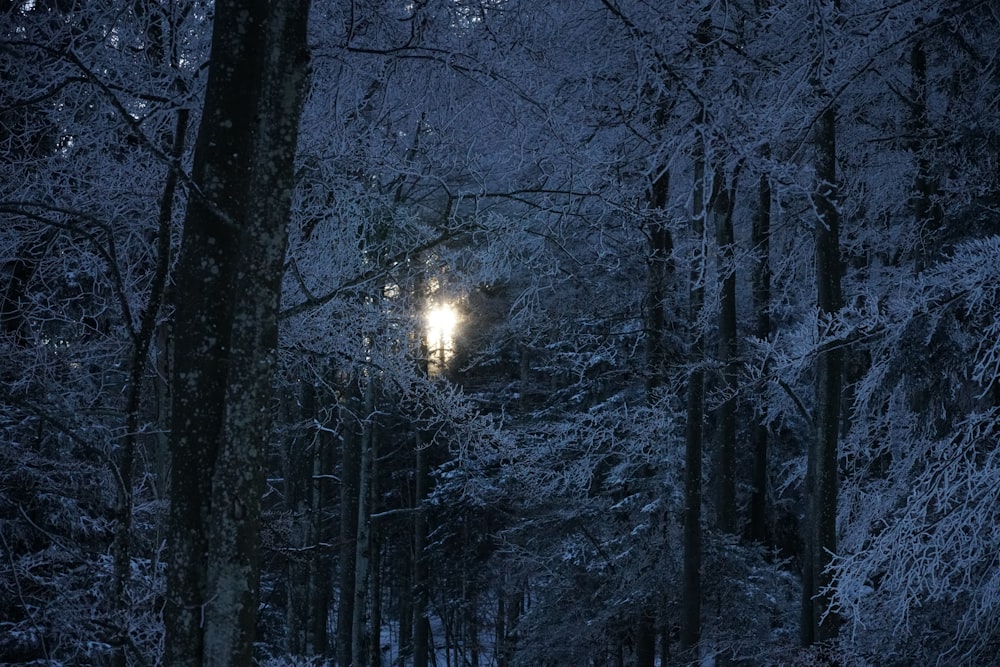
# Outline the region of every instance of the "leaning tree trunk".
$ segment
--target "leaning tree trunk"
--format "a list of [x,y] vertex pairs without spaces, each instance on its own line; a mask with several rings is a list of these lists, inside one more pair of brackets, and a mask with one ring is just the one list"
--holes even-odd
[[188,206],[180,255],[176,269],[175,351],[171,442],[172,476],[165,662],[172,666],[251,665],[258,596],[259,552],[258,537],[263,453],[270,434],[270,394],[274,364],[281,276],[286,244],[299,116],[308,66],[305,33],[310,0],[277,3],[218,0],[214,7],[213,49],[192,174],[196,187]]
[[[170,235],[173,223],[176,190],[178,178],[176,170],[171,169],[167,173],[159,205],[156,245],[156,262],[147,300],[140,314],[138,330],[132,332],[133,347],[130,361],[129,378],[125,392],[125,431],[119,447],[118,472],[120,480],[118,506],[119,524],[116,530],[113,548],[114,574],[112,592],[112,602],[117,615],[127,614],[130,608],[128,584],[131,574],[131,536],[133,525],[133,470],[140,429],[140,412],[144,384],[150,362],[150,353],[157,331],[158,318],[166,286],[170,263]],[[179,110],[177,114],[171,152],[173,158],[178,161],[182,156],[188,118],[188,110]],[[116,667],[124,667],[127,662],[124,641],[114,654],[112,664]]]

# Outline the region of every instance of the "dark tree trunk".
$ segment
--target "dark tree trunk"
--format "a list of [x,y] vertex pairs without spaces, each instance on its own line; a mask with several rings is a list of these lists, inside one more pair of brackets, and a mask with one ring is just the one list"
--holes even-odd
[[413,577],[412,584],[413,594],[412,625],[413,667],[427,667],[430,637],[429,620],[427,616],[429,605],[428,565],[425,553],[428,527],[423,505],[429,485],[429,470],[426,445],[423,436],[418,434],[416,438],[414,504],[416,511],[414,515],[413,558]]
[[705,200],[704,191],[705,163],[703,147],[698,146],[695,158],[692,221],[692,229],[697,255],[693,258],[689,286],[689,318],[692,324],[690,352],[689,357],[693,367],[688,380],[686,411],[682,585],[681,597],[682,601],[680,643],[682,650],[689,651],[695,648],[700,638],[701,622],[701,552],[702,456],[704,409],[703,335],[698,324],[704,303],[705,221]]
[[[807,494],[806,541],[807,550],[803,578],[802,640],[805,645],[835,638],[839,630],[839,623],[835,613],[824,617],[830,609],[829,595],[821,592],[830,580],[826,570],[831,554],[836,552],[836,518],[838,485],[837,462],[839,432],[841,427],[841,404],[843,352],[839,344],[822,344],[816,359],[814,393],[814,437],[808,452],[806,483]],[[816,129],[817,171],[818,184],[813,203],[818,213],[815,236],[815,251],[817,302],[820,316],[835,313],[842,307],[841,278],[842,269],[839,242],[839,215],[837,205],[835,106],[831,105],[819,118]]]
[[373,483],[372,477],[375,442],[375,420],[376,416],[375,387],[373,379],[369,377],[364,379],[365,384],[363,410],[362,414],[363,418],[359,467],[358,499],[357,506],[357,536],[355,542],[355,574],[354,603],[352,611],[352,664],[356,667],[367,664],[368,656],[366,652],[367,632],[366,616],[369,591],[371,556],[371,507]]
[[[333,500],[339,494],[334,479],[337,435],[328,427],[318,429],[314,454],[312,458],[314,479],[312,508],[314,531],[320,548],[310,571],[310,598],[307,637],[307,649],[310,654],[325,657],[333,657],[328,634],[333,586],[336,529],[334,520],[330,517]],[[324,392],[317,400],[317,405],[336,405],[334,397]],[[321,414],[316,417],[321,420],[330,419]]]
[[314,439],[316,434],[309,424],[316,416],[315,389],[310,383],[300,382],[286,399],[286,418],[298,425],[290,436],[283,459],[285,510],[289,513],[292,522],[290,540],[291,546],[300,552],[288,560],[288,582],[286,592],[286,632],[288,653],[297,656],[311,655],[310,624],[313,579],[310,574],[319,557],[314,550],[318,539],[315,522],[317,510],[313,489],[314,462],[319,453]]
[[933,256],[943,223],[943,213],[940,206],[934,200],[938,188],[931,171],[931,164],[928,154],[928,147],[921,138],[928,137],[931,133],[928,121],[926,56],[922,40],[915,39],[910,51],[910,66],[912,79],[911,90],[911,101],[910,134],[914,137],[909,147],[916,157],[917,171],[914,184],[913,203],[915,220],[919,232],[920,246],[917,250],[916,268],[919,272]]
[[637,623],[636,632],[635,652],[636,656],[636,667],[654,667],[655,663],[656,644],[655,617],[653,613],[648,609],[641,612]]
[[[754,334],[760,340],[769,340],[771,333],[770,308],[770,288],[771,276],[770,253],[771,193],[769,174],[765,173],[760,176],[758,188],[758,209],[752,225],[752,247],[759,258],[753,276],[753,302],[756,315]],[[767,426],[763,423],[764,415],[762,410],[757,416],[751,434],[753,454],[752,485],[750,503],[750,539],[760,542],[767,542],[769,538],[767,511],[768,479],[768,454],[769,436]],[[764,374],[769,370],[765,366]],[[764,157],[769,157],[766,151]]]
[[[399,646],[396,667],[405,667],[408,663],[408,659],[412,654],[412,623],[413,619],[412,606],[413,595],[412,582],[413,567],[411,550],[412,538],[407,544],[397,565],[399,573],[393,585],[398,589],[398,612],[399,622],[397,635]],[[409,537],[409,530],[405,533]]]
[[[117,465],[119,478],[118,521],[113,548],[114,569],[112,603],[117,614],[125,614],[129,608],[128,584],[131,570],[131,538],[133,519],[133,470],[140,425],[140,410],[146,372],[150,362],[150,352],[157,330],[157,321],[166,286],[170,263],[170,236],[173,223],[175,198],[178,178],[176,170],[170,169],[167,173],[160,200],[156,245],[156,262],[147,300],[139,317],[139,328],[132,333],[133,344],[125,402],[125,431],[120,445]],[[188,120],[188,110],[180,110],[176,115],[171,154],[176,161],[182,156]],[[124,667],[126,661],[124,641],[112,660],[114,665]]]
[[[371,577],[371,588],[370,592],[371,606],[370,618],[371,638],[368,663],[368,667],[381,667],[382,661],[381,647],[382,613],[382,596],[383,592],[382,571],[381,537],[378,523],[373,521],[371,526],[370,543],[371,561],[370,565]],[[378,492],[378,449],[373,451],[372,462],[372,486],[371,507],[373,511],[377,508]]]
[[344,425],[342,441],[341,471],[339,562],[340,568],[337,622],[337,660],[339,665],[351,665],[356,576],[356,543],[358,535],[358,507],[361,458],[361,439],[356,430],[356,419],[353,415],[358,413],[356,390],[352,382],[349,398],[344,399],[349,403],[342,410],[342,418]]
[[727,188],[721,181],[721,173],[716,173],[712,205],[718,251],[718,262],[721,275],[720,306],[718,321],[719,335],[719,361],[722,371],[722,402],[717,409],[718,473],[719,485],[716,524],[720,531],[731,534],[736,532],[737,515],[736,498],[736,409],[737,337],[736,284],[733,218],[735,199],[735,174],[733,186]]
[[258,535],[263,450],[270,436],[269,403],[276,341],[278,305],[300,109],[307,71],[305,30],[309,1],[282,3],[216,1],[209,78],[191,176],[199,189],[188,205],[180,256],[176,267],[175,354],[171,432],[172,475],[165,663],[173,666],[251,664],[257,602],[259,561]]
[[648,264],[648,278],[649,284],[647,316],[647,354],[648,362],[647,389],[650,393],[662,384],[667,373],[666,330],[667,317],[665,303],[669,285],[669,279],[673,271],[673,241],[667,222],[666,210],[669,187],[669,171],[665,170],[652,182],[649,201],[651,220],[648,226],[650,249]]

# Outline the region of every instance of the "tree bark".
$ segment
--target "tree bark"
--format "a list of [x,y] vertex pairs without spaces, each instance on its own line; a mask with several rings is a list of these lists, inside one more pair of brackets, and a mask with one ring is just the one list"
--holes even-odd
[[171,561],[168,571],[165,662],[173,666],[251,664],[257,602],[259,562],[258,536],[263,453],[270,436],[269,404],[277,327],[278,305],[299,118],[308,65],[305,34],[309,0],[278,3],[216,1],[209,77],[192,173],[197,190],[189,203],[176,273],[175,346],[171,445],[172,467],[170,530]]
[[315,488],[319,484],[313,478],[319,453],[314,429],[307,425],[316,417],[315,386],[301,380],[284,400],[287,405],[286,419],[299,424],[289,438],[283,459],[285,510],[289,513],[292,522],[290,540],[292,547],[300,550],[300,557],[292,556],[288,562],[288,582],[286,592],[286,643],[288,652],[295,656],[314,655],[311,623],[314,579],[311,575],[320,557],[314,550],[319,540],[319,534],[316,518],[320,508],[316,503]]
[[643,609],[637,622],[635,646],[635,661],[636,667],[654,667],[655,663],[656,644],[655,617],[651,610]]
[[668,288],[668,281],[673,269],[673,240],[666,222],[666,210],[669,188],[669,171],[663,170],[652,183],[649,200],[651,220],[648,226],[650,249],[648,264],[649,285],[647,317],[647,355],[648,361],[647,392],[651,394],[665,380],[667,361],[665,335],[666,323],[665,300]]
[[[802,640],[805,645],[835,638],[839,630],[839,622],[835,614],[830,614],[830,597],[821,591],[830,581],[826,568],[836,550],[836,518],[838,487],[837,467],[839,431],[841,427],[841,403],[843,352],[837,343],[822,343],[816,361],[814,387],[814,437],[808,452],[806,483],[807,495],[806,545],[807,549],[803,578],[803,613]],[[814,204],[818,217],[815,234],[815,252],[817,303],[820,317],[835,313],[842,307],[841,278],[842,271],[839,242],[839,216],[836,199],[837,195],[835,106],[831,104],[819,118],[816,131],[816,168],[818,183]]]
[[342,439],[339,559],[340,570],[339,585],[339,601],[337,617],[337,661],[339,665],[349,666],[353,656],[352,647],[356,576],[356,543],[358,535],[358,509],[361,454],[361,439],[354,427],[356,419],[353,415],[358,409],[355,389],[352,383],[348,405],[341,410],[345,426]]
[[373,377],[365,378],[364,405],[360,456],[357,513],[357,537],[355,543],[355,574],[354,603],[352,611],[352,664],[356,667],[368,664],[368,655],[366,655],[366,615],[369,590],[371,535],[371,498],[375,432],[375,389]]
[[[337,492],[334,488],[335,455],[337,435],[328,426],[324,428],[319,428],[312,458],[314,482],[312,489],[313,530],[320,548],[310,570],[310,595],[307,637],[307,652],[312,655],[332,658],[328,633],[334,570],[334,555],[332,546],[336,536],[335,523],[330,517],[330,505]],[[316,405],[336,406],[336,399],[324,389]],[[323,414],[317,414],[317,419],[324,419]]]
[[933,256],[935,244],[940,234],[943,221],[942,208],[934,202],[934,197],[938,189],[937,184],[932,174],[930,160],[927,155],[928,150],[921,138],[930,135],[927,104],[927,85],[926,56],[922,40],[915,39],[910,51],[911,89],[911,101],[910,133],[913,137],[909,147],[916,157],[917,172],[915,177],[913,199],[914,214],[921,246],[917,249],[916,266],[917,271],[922,271],[928,260]]
[[[704,409],[704,383],[702,334],[698,325],[704,303],[704,264],[705,200],[704,189],[705,167],[704,149],[700,144],[695,157],[692,214],[692,230],[696,255],[692,260],[689,288],[689,318],[692,323],[690,357],[693,368],[689,376],[686,403],[683,547],[680,644],[683,651],[694,650],[700,638],[701,622],[701,554],[702,452]],[[699,115],[699,125],[703,118]]]
[[412,629],[413,667],[427,667],[430,637],[429,619],[427,617],[429,600],[428,566],[424,552],[426,544],[428,527],[423,505],[429,485],[429,470],[426,447],[422,433],[416,435],[414,505],[417,510],[414,515],[413,556],[413,588]]
[[[759,258],[754,271],[752,291],[754,308],[756,315],[754,334],[760,340],[769,340],[771,333],[770,308],[770,288],[771,276],[770,253],[771,192],[769,174],[760,175],[758,187],[758,211],[752,222],[751,243]],[[767,428],[763,421],[765,415],[761,412],[757,416],[751,434],[753,453],[752,484],[750,503],[750,539],[765,543],[769,538],[767,515],[768,471],[768,454],[769,436]],[[765,376],[769,370],[766,365],[764,370]],[[765,159],[770,155],[765,149]]]
[[[370,641],[368,667],[381,667],[382,661],[381,647],[382,613],[382,598],[383,588],[382,577],[381,540],[379,526],[373,521],[370,530],[370,552],[371,556],[370,565],[371,578],[370,597],[371,601],[370,624]],[[373,512],[377,507],[378,491],[378,448],[372,451],[372,476],[370,508]]]
[[[120,446],[117,466],[120,482],[118,504],[118,522],[113,547],[114,576],[113,580],[112,603],[117,614],[125,614],[129,609],[128,585],[131,571],[131,536],[133,525],[133,470],[140,425],[140,409],[146,372],[150,362],[150,352],[156,333],[158,316],[165,291],[170,264],[170,236],[173,223],[175,198],[178,178],[176,170],[170,169],[167,173],[160,201],[156,242],[156,263],[147,301],[139,317],[139,329],[132,332],[133,345],[125,403],[125,430]],[[189,113],[183,109],[177,112],[172,140],[171,156],[177,161],[182,157]],[[113,665],[122,667],[126,664],[125,641],[115,653]]]
[[722,370],[722,401],[717,410],[718,467],[719,489],[716,525],[720,531],[731,534],[736,532],[737,515],[736,498],[736,408],[737,340],[736,285],[733,218],[735,194],[735,183],[728,189],[721,181],[721,173],[717,173],[714,180],[712,206],[718,252],[718,269],[721,273],[720,306],[718,319],[719,337],[719,360]]

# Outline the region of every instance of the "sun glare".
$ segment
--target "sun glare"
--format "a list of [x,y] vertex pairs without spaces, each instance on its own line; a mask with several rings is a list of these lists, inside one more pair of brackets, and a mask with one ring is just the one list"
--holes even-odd
[[441,371],[454,353],[454,337],[459,318],[455,308],[451,305],[446,303],[433,305],[425,314],[425,332],[429,361],[432,367],[432,374],[437,374],[433,371]]
[[426,331],[428,346],[432,351],[442,348],[448,348],[452,346],[454,333],[458,319],[455,309],[450,304],[439,304],[430,309],[426,314]]

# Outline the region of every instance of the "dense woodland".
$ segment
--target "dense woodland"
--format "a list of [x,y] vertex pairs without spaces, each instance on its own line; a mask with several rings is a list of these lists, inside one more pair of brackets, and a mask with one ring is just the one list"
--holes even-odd
[[[787,665],[989,665],[1000,651],[1000,131],[1000,9],[990,0],[245,0],[0,0],[0,665],[522,666]],[[430,312],[454,313],[455,329],[444,330]]]

